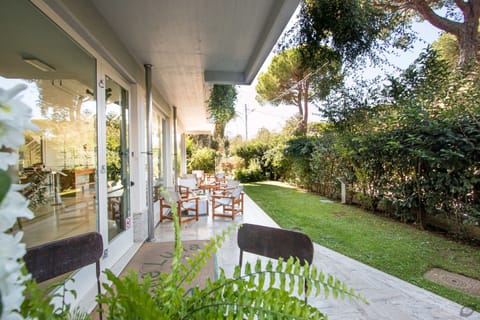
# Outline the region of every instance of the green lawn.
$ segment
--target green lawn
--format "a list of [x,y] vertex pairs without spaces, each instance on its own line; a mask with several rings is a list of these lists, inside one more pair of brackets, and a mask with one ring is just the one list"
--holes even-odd
[[320,196],[274,182],[245,184],[244,189],[249,196],[270,216],[283,228],[300,230],[308,235],[317,243],[397,277],[480,312],[480,298],[437,284],[423,278],[423,274],[431,268],[436,267],[480,279],[480,248],[457,243],[439,235],[420,230],[413,226],[404,224],[372,214],[354,206],[344,205],[336,202],[324,204]]

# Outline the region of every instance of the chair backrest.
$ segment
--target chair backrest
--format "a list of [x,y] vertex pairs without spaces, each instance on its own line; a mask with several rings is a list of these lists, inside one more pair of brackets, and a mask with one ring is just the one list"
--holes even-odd
[[227,188],[234,188],[240,186],[240,182],[237,180],[233,180],[227,179]]
[[192,175],[193,173],[196,177],[197,178],[203,178],[204,174],[204,170],[192,170]]
[[241,194],[243,190],[243,186],[239,186],[237,187],[231,192],[231,196],[232,196],[236,199],[238,199]]
[[189,188],[192,189],[196,189],[197,187],[197,181],[195,177],[193,178],[180,178],[178,183],[180,186],[184,186]]
[[28,248],[24,259],[27,270],[31,273],[33,278],[38,282],[41,282],[94,263],[99,263],[101,257],[103,253],[103,242],[102,237],[97,231],[84,234],[69,238],[58,240],[34,247]]
[[177,204],[177,200],[178,202],[181,198],[181,197],[178,191],[172,191],[162,190],[164,191],[160,192],[160,196],[164,198],[166,204],[172,206]]
[[[100,271],[100,259],[103,254],[103,240],[101,234],[96,232],[91,232],[76,236],[47,243],[34,247],[28,248],[24,259],[26,268],[37,282],[42,282],[91,264],[96,262],[97,293],[101,294]],[[99,302],[99,319],[102,320],[102,306]]]
[[297,257],[303,266],[307,261],[310,265],[313,260],[313,244],[310,238],[306,235],[299,232],[245,223],[239,228],[237,240],[240,251],[240,258],[239,263],[242,267],[243,251],[275,259],[282,258],[287,259],[291,257]]

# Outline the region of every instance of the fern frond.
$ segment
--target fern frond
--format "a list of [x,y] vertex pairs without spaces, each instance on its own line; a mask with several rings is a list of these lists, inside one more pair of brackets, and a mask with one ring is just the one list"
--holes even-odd
[[[207,301],[211,300],[211,304],[218,305],[218,299],[224,302],[224,306],[236,307],[240,305],[244,308],[248,306],[255,306],[256,301],[262,301],[262,305],[256,307],[275,312],[280,300],[284,305],[285,298],[298,300],[302,307],[295,305],[287,305],[279,311],[290,313],[290,308],[296,309],[309,308],[308,304],[298,298],[304,295],[313,295],[317,296],[323,293],[327,298],[331,292],[335,298],[341,298],[348,297],[366,302],[364,298],[356,293],[343,282],[330,275],[326,277],[313,266],[307,265],[298,268],[299,262],[292,258],[286,261],[280,260],[274,269],[269,261],[265,268],[261,268],[261,260],[256,262],[254,272],[249,263],[245,264],[243,275],[240,268],[236,267],[233,279],[225,279],[223,270],[221,270],[221,277],[198,293],[198,299],[190,301],[195,308],[190,310],[191,314],[195,310],[203,309]],[[266,275],[270,277],[269,286],[264,290]],[[307,292],[304,288],[305,279],[307,283]],[[231,302],[227,303],[229,298],[233,298]],[[267,306],[270,302],[273,306]],[[276,298],[271,300],[272,296]]]
[[235,229],[239,227],[237,225],[233,225],[228,228],[217,235],[204,245],[204,249],[198,251],[196,254],[192,255],[192,259],[189,259],[189,268],[180,274],[182,275],[177,284],[180,287],[184,282],[189,283],[193,281],[204,266],[208,263],[207,259],[213,256],[221,246],[223,243],[227,234],[231,233]]

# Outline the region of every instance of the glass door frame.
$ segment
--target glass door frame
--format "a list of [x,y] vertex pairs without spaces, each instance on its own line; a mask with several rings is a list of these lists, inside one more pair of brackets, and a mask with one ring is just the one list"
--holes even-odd
[[154,138],[161,138],[158,140],[159,146],[159,153],[160,157],[158,159],[162,166],[158,167],[160,175],[156,178],[160,181],[153,181],[156,182],[160,182],[164,188],[167,187],[167,180],[166,176],[168,171],[168,163],[167,152],[168,144],[167,146],[168,136],[168,118],[158,104],[153,103],[153,117],[154,126],[157,125],[158,135]]
[[[106,80],[107,76],[118,84],[127,91],[128,115],[128,131],[127,133],[129,145],[131,143],[132,131],[131,119],[132,99],[132,90],[131,86],[115,69],[102,59],[99,59],[97,63],[97,84],[98,90],[97,94],[98,114],[97,122],[98,138],[97,144],[98,148],[98,200],[97,198],[99,216],[98,223],[98,230],[102,235],[104,241],[105,255],[106,259],[110,253],[117,254],[123,254],[122,248],[128,248],[133,242],[133,233],[132,222],[131,205],[128,206],[127,218],[125,222],[125,230],[109,241],[108,236],[108,194],[107,187],[108,179],[107,175],[106,138]],[[131,153],[129,150],[128,159],[128,170],[131,175],[131,166],[132,164]],[[130,183],[125,187],[130,189]],[[127,203],[131,204],[130,198]],[[128,184],[131,180],[131,176],[129,178]],[[120,247],[117,251],[116,247]],[[129,191],[129,198],[131,196]]]

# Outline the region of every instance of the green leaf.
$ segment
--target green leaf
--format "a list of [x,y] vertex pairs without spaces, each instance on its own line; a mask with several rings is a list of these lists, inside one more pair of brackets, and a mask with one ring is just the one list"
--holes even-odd
[[11,179],[7,172],[3,170],[0,170],[0,204],[6,196],[10,188],[11,184]]
[[251,268],[251,264],[248,262],[245,264],[244,273],[250,275],[252,272]]
[[262,269],[261,260],[259,259],[257,259],[255,266],[255,272],[258,273],[262,271]]
[[324,285],[324,290],[325,298],[328,299],[330,290],[328,285]]

